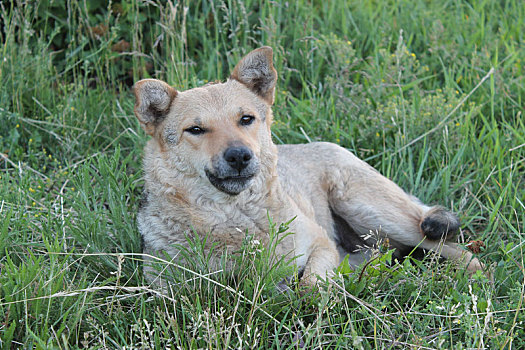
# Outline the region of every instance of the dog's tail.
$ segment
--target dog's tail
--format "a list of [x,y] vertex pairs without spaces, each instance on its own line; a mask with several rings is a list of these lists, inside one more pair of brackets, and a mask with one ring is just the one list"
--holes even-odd
[[441,207],[437,206],[430,209],[424,216],[421,222],[420,227],[422,232],[428,239],[435,240],[443,239],[445,240],[449,240],[455,236],[459,232],[460,222],[456,214],[448,211]]

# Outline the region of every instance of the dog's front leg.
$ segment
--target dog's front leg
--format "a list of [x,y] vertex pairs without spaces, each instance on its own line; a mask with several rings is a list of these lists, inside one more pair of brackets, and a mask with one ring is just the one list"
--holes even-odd
[[315,285],[319,282],[319,278],[323,279],[323,280],[332,275],[339,261],[339,255],[333,243],[326,237],[320,237],[314,241],[311,247],[311,251],[305,266],[303,277],[301,283],[308,285]]
[[297,263],[299,267],[305,269],[301,280],[301,284],[312,286],[317,285],[320,279],[325,279],[333,273],[339,262],[339,254],[335,244],[328,236],[327,232],[320,226],[312,220],[305,216],[300,215],[296,218],[291,229],[295,234],[296,256],[298,256]]

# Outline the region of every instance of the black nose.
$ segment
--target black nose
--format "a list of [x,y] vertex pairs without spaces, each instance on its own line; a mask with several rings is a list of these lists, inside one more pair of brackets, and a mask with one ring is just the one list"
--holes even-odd
[[239,171],[239,172],[248,166],[253,156],[252,151],[248,148],[244,146],[237,146],[235,147],[230,147],[225,151],[223,156],[229,165],[231,167]]

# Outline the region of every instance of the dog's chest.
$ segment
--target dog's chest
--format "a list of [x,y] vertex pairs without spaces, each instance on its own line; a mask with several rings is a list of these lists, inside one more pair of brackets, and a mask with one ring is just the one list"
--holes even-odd
[[240,246],[247,233],[264,242],[268,232],[269,223],[267,214],[268,212],[264,205],[251,201],[226,201],[202,197],[198,197],[189,205],[174,205],[169,211],[172,224],[171,226],[174,230],[173,235],[183,235],[189,233],[195,233],[203,238],[207,236],[207,240],[227,246]]
[[225,202],[206,200],[200,200],[193,208],[200,212],[198,221],[205,221],[199,224],[204,231],[207,227],[213,233],[229,232],[233,231],[238,232],[243,232],[257,230],[264,230],[268,228],[267,211],[264,206],[258,203],[250,202]]

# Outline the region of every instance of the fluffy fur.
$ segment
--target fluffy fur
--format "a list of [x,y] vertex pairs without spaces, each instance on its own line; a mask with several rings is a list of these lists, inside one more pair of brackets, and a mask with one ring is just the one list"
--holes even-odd
[[[314,285],[318,278],[326,278],[348,253],[351,262],[358,264],[368,255],[357,247],[375,244],[371,230],[388,239],[391,245],[405,251],[417,246],[438,253],[463,265],[470,271],[481,269],[482,265],[472,254],[449,240],[460,228],[457,216],[440,207],[429,207],[407,193],[350,152],[332,143],[317,143],[276,146],[271,139],[272,110],[277,74],[273,66],[271,48],[263,47],[251,52],[238,63],[227,81],[179,92],[163,82],[151,79],[139,81],[134,88],[136,99],[135,113],[145,131],[152,136],[144,149],[145,200],[138,216],[138,225],[144,241],[144,257],[166,253],[178,259],[178,245],[187,246],[186,235],[195,233],[203,237],[208,233],[207,248],[214,244],[232,250],[240,247],[246,229],[261,242],[268,242],[268,214],[277,222],[285,222],[295,217],[290,229],[295,234],[287,236],[278,247],[276,253],[292,258],[304,272],[302,282]],[[162,277],[146,262],[146,276],[152,281]]]

